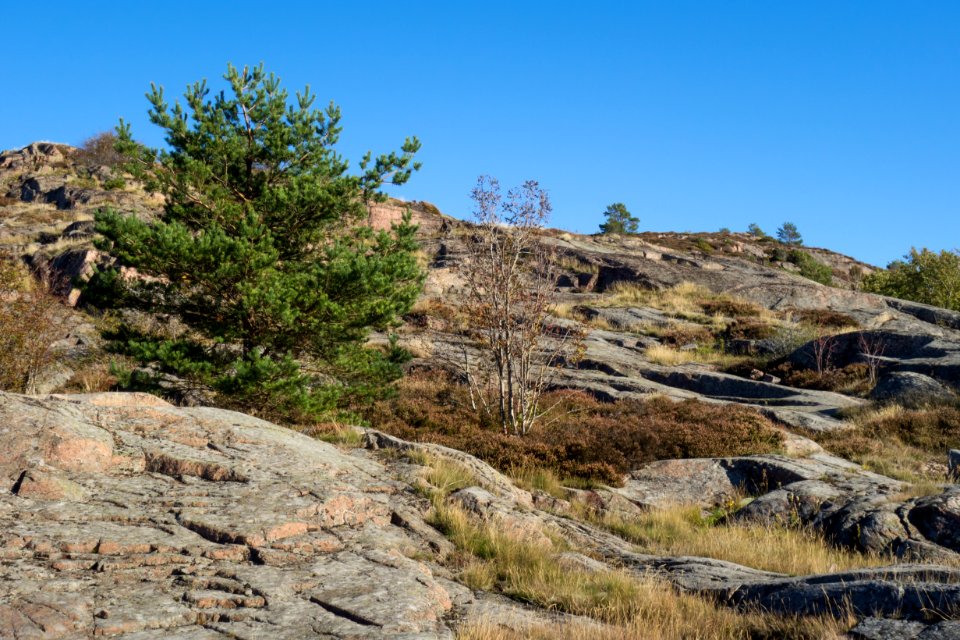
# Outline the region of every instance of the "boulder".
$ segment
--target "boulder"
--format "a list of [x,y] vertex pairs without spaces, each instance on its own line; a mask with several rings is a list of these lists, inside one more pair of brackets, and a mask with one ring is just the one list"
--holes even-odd
[[910,510],[908,515],[910,523],[928,540],[953,551],[960,552],[960,487],[952,486],[940,494],[918,499]]
[[722,503],[738,493],[738,489],[719,460],[711,459],[691,459],[687,460],[665,460],[648,464],[629,474],[622,487],[610,490],[644,508],[663,507],[680,504],[696,505],[708,508]]
[[936,380],[923,374],[907,371],[889,373],[883,376],[871,393],[871,398],[879,402],[895,402],[905,406],[918,406],[928,402],[937,402],[948,401],[955,397],[952,391]]

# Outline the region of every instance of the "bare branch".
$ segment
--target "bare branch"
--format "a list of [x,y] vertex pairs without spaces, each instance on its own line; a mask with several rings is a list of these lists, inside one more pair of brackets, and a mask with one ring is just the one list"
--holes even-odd
[[482,176],[472,194],[476,206],[474,217],[477,225],[466,242],[465,255],[458,267],[465,283],[466,311],[471,324],[468,339],[479,348],[480,355],[471,361],[464,346],[462,363],[474,405],[495,418],[505,434],[525,435],[551,409],[541,406],[541,399],[556,375],[555,363],[571,349],[577,331],[554,327],[548,323],[549,310],[555,300],[556,275],[552,253],[536,238],[549,217],[550,205],[547,195],[536,182],[530,181],[501,197],[497,180]]

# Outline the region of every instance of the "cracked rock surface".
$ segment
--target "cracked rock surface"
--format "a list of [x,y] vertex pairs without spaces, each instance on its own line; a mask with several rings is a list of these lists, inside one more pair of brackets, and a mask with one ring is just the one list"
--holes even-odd
[[455,613],[453,599],[470,604],[473,597],[411,556],[435,552],[445,541],[411,509],[403,510],[403,486],[392,480],[381,464],[254,418],[225,410],[176,408],[151,396],[137,394],[31,397],[0,393],[0,424],[5,444],[0,454],[0,477],[8,489],[0,494],[0,638],[71,638],[118,635],[139,638],[270,638],[453,637],[445,618]]

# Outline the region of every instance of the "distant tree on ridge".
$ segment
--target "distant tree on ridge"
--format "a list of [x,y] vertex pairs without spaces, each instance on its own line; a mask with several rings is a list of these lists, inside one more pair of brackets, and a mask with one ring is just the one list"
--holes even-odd
[[797,246],[804,244],[802,238],[795,224],[791,222],[784,222],[782,226],[777,231],[777,238],[785,244]]
[[607,221],[600,225],[600,232],[603,234],[628,234],[637,233],[640,220],[629,212],[623,203],[613,203],[608,206],[604,213]]

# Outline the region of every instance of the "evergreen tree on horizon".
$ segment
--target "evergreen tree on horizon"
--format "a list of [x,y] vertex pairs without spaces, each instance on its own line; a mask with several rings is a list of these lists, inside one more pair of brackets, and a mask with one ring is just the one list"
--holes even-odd
[[786,244],[795,246],[799,246],[803,244],[802,238],[795,224],[791,222],[784,222],[782,226],[777,231],[777,239]]
[[[112,334],[115,348],[163,372],[175,374],[216,391],[221,404],[287,419],[309,419],[373,398],[398,375],[404,352],[393,345],[380,350],[364,346],[370,329],[387,330],[410,308],[422,288],[423,274],[416,260],[415,228],[407,217],[388,231],[374,231],[367,223],[369,205],[386,197],[379,191],[383,184],[403,184],[420,165],[412,160],[420,145],[416,138],[407,138],[399,153],[364,157],[357,176],[334,148],[340,133],[340,110],[332,103],[323,110],[315,109],[309,87],[291,99],[277,77],[259,67],[238,69],[229,64],[225,78],[231,90],[211,94],[204,80],[189,86],[184,96],[186,104],[167,105],[162,88],[151,85],[149,120],[166,132],[167,149],[156,151],[137,145],[123,120],[118,128],[118,148],[131,159],[126,168],[166,201],[161,215],[150,222],[109,209],[97,212],[96,229],[103,237],[101,247],[117,258],[117,266],[97,272],[87,287],[88,299],[102,305],[138,309],[166,321],[167,326],[146,329],[127,322]],[[136,278],[121,274],[124,266],[136,269]],[[187,330],[171,330],[173,320]]]
[[600,232],[603,234],[630,234],[637,233],[640,220],[629,212],[623,203],[612,203],[606,209],[604,214],[606,221],[600,225]]

